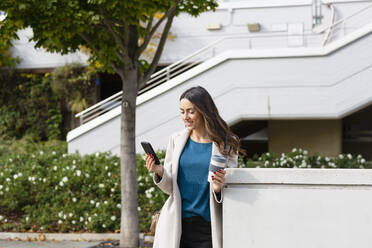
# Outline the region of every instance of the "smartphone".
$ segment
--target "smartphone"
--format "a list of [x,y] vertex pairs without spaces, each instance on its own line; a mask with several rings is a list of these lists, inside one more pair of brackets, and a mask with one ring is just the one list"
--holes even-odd
[[145,141],[142,141],[141,144],[146,154],[150,154],[153,155],[153,156],[155,160],[155,164],[158,165],[160,164],[160,162],[155,152],[154,151],[154,150],[150,143]]

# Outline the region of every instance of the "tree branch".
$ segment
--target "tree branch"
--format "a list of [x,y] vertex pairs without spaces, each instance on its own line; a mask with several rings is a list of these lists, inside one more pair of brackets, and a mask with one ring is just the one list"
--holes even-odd
[[[91,47],[97,54],[97,55],[101,53],[101,51],[98,47],[94,45],[92,41],[88,36],[88,35],[83,32],[81,33],[79,33],[79,35],[84,41],[88,43],[89,47]],[[117,73],[122,72],[122,69],[113,62],[109,60],[108,61],[110,65]],[[104,55],[103,55],[104,57],[106,56]]]
[[[143,42],[139,48],[137,53],[135,59],[138,59],[143,51],[145,50],[149,43],[152,37],[162,22],[167,18],[168,18],[168,21],[171,15],[175,16],[175,11],[177,7],[177,6],[181,1],[182,0],[178,0],[174,3],[173,7],[172,5],[159,21],[151,28],[151,26],[149,28],[149,24],[147,27],[147,34],[145,37]],[[152,25],[152,19],[151,22],[149,22],[150,25]],[[148,31],[148,30],[150,30],[151,29],[151,31]]]
[[174,10],[170,15],[165,26],[161,37],[156,52],[152,61],[149,68],[145,71],[144,76],[144,81],[142,82],[146,83],[149,78],[150,78],[152,74],[155,70],[157,66],[160,59],[160,57],[164,48],[166,40],[170,30],[174,16],[175,16],[175,8]]
[[116,53],[119,58],[123,63],[127,60],[130,60],[126,50],[125,48],[125,44],[126,42],[114,31],[113,27],[113,23],[107,15],[103,8],[100,5],[99,8],[100,12],[104,18],[103,22],[108,29],[111,34],[114,38],[116,42],[120,48],[120,53]]

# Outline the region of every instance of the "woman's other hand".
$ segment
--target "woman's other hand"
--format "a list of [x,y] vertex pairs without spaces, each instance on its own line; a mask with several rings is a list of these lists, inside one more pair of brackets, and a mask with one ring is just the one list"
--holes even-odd
[[157,165],[156,166],[154,157],[150,154],[146,154],[145,163],[146,161],[146,167],[149,171],[154,172],[159,176],[162,177],[163,175],[163,167],[161,165]]
[[224,187],[225,181],[225,177],[226,171],[221,169],[217,170],[219,171],[214,172],[214,175],[212,177],[213,184],[213,188],[214,192],[219,193],[221,192],[223,185]]

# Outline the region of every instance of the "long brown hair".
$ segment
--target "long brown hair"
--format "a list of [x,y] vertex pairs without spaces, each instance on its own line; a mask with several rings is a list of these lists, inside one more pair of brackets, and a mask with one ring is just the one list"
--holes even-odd
[[193,87],[185,91],[180,97],[180,101],[184,98],[188,100],[193,104],[195,108],[202,116],[204,121],[204,125],[207,132],[212,141],[216,143],[219,150],[221,154],[225,155],[229,155],[236,154],[243,151],[240,147],[240,140],[238,136],[231,132],[229,127],[226,122],[222,119],[214,102],[207,90],[200,86],[196,86],[198,87]]

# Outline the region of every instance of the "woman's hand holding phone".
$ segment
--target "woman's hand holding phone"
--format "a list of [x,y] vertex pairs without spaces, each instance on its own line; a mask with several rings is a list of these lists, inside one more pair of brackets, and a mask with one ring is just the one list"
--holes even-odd
[[150,171],[155,172],[159,177],[163,177],[163,167],[161,165],[157,165],[156,166],[154,157],[150,154],[146,154],[146,159],[145,157],[146,164],[146,168]]

